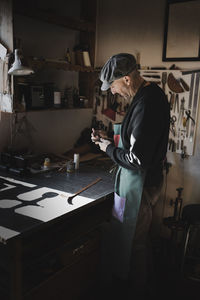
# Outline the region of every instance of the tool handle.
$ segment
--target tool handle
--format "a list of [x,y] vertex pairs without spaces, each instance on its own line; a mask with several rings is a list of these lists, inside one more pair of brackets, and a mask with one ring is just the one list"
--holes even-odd
[[90,187],[95,184],[101,180],[103,179],[99,177],[100,178],[98,178],[94,181],[89,184],[74,194],[73,197],[77,196],[79,194]]

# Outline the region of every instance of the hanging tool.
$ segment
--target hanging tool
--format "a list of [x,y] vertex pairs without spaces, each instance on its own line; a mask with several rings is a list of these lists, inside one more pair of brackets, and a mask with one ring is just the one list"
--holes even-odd
[[143,77],[153,78],[160,79],[160,75],[148,75],[144,74]]
[[175,138],[176,134],[175,123],[177,120],[176,116],[174,114],[170,119],[170,123],[171,125],[170,129],[172,133],[174,136]]
[[172,150],[170,151],[174,152],[176,151],[176,143],[171,137],[169,140],[168,146],[168,150]]
[[192,105],[193,91],[194,85],[194,81],[195,73],[192,73],[191,78],[190,89],[189,98],[188,105],[188,109],[191,109]]
[[178,80],[184,89],[185,91],[189,91],[189,89],[190,89],[188,85],[184,80],[183,78],[179,78]]
[[[192,118],[195,119],[196,115],[197,106],[198,102],[199,85],[200,77],[200,73],[198,73],[196,74],[195,87],[194,96],[193,105],[192,114]],[[193,123],[191,123],[190,133],[190,137],[189,138],[191,143],[193,140],[194,134],[194,130],[195,124]]]
[[190,122],[189,123],[190,119],[194,124],[195,126],[195,121],[191,116],[191,112],[190,110],[186,110],[185,112],[187,117],[184,117],[183,120],[183,126],[186,127],[186,137],[188,137],[189,129],[189,124]]
[[169,90],[170,96],[170,110],[172,110],[174,105],[175,95],[175,94],[170,91]]
[[191,116],[191,111],[189,110],[187,110],[185,111],[187,118],[184,117],[185,121],[183,123],[184,128],[189,122],[190,119],[195,125],[195,121]]
[[99,177],[100,178],[98,178],[94,181],[83,188],[81,189],[73,195],[68,197],[62,194],[61,195],[62,197],[66,197],[69,204],[72,205],[73,205],[72,201],[74,197],[75,197],[90,187],[94,185],[100,181],[101,180],[103,179]]
[[184,116],[184,112],[185,108],[184,107],[185,100],[184,96],[181,100],[180,111],[179,112],[178,121],[178,125],[179,125],[181,121],[182,121]]
[[167,81],[167,72],[163,72],[162,75],[162,79],[161,80],[162,84],[162,88],[165,94],[165,88]]
[[143,74],[148,73],[146,74],[151,73],[155,73],[153,74],[158,73],[159,74],[161,72],[157,71],[153,71],[149,70],[150,71],[144,71]]
[[198,69],[188,70],[182,71],[182,75],[192,74],[195,73],[199,73],[200,71],[199,67]]
[[181,154],[181,158],[184,159],[188,157],[186,149],[187,149],[186,146],[183,146],[183,148]]
[[174,76],[172,73],[169,73],[167,81],[168,86],[171,91],[176,93],[180,93],[184,92],[184,90],[179,82]]
[[180,95],[176,94],[175,99],[173,110],[175,114],[176,111],[176,109],[178,114],[179,112],[179,96]]

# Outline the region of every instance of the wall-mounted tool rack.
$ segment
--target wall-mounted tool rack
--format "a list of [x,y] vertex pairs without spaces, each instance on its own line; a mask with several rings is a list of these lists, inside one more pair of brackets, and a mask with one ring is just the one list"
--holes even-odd
[[171,117],[168,150],[174,152],[181,154],[193,155],[195,137],[195,133],[197,126],[199,95],[200,76],[200,72],[190,71],[186,72],[182,70],[154,70],[150,69],[148,70],[141,70],[140,72],[142,76],[145,80],[157,83],[164,91],[168,99],[170,106],[170,111]]

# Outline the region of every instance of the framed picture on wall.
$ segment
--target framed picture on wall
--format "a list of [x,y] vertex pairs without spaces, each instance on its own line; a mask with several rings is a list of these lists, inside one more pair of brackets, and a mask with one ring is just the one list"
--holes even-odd
[[168,0],[166,8],[166,15],[164,32],[163,55],[163,61],[196,61],[200,60],[200,0]]

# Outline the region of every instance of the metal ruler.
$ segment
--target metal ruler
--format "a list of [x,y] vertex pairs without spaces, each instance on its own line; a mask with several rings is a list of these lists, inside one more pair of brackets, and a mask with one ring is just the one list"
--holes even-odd
[[191,77],[190,90],[189,96],[188,109],[191,109],[192,105],[193,91],[194,85],[194,81],[195,73],[192,73]]
[[[196,114],[198,102],[199,85],[200,77],[200,73],[197,73],[196,76],[195,85],[194,96],[192,112],[192,117],[195,121],[196,119]],[[192,121],[190,131],[190,136],[189,138],[190,142],[193,142],[194,134],[195,125]]]

